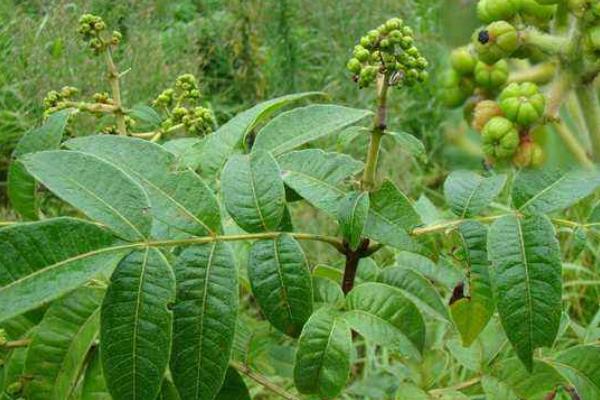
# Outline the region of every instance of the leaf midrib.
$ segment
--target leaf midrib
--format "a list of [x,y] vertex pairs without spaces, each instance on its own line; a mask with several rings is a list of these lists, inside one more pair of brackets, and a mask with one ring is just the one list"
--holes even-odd
[[519,206],[519,210],[523,210],[540,197],[552,189],[566,178],[568,174],[564,174],[552,183],[533,196],[520,207]]
[[528,353],[532,354],[533,340],[533,320],[532,322],[533,308],[530,290],[531,291],[529,272],[529,268],[522,229],[521,222],[517,217],[515,217],[518,231],[519,245],[524,267],[525,271],[526,299],[528,310],[527,314],[528,336]]

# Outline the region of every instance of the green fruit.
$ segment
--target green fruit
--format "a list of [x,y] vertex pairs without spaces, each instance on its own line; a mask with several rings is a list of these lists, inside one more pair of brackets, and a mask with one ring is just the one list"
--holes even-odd
[[501,110],[499,105],[495,101],[489,100],[484,100],[479,102],[478,102],[474,109],[473,113],[472,126],[476,131],[481,132],[483,128],[491,118],[499,116],[503,116],[502,110]]
[[399,18],[392,18],[386,22],[386,28],[390,31],[401,29],[403,25],[403,21]]
[[522,142],[519,146],[512,159],[513,164],[518,167],[522,168],[531,167],[539,167],[544,161],[544,156],[543,149],[537,143],[527,140]]
[[536,84],[528,82],[520,84],[513,83],[506,87],[501,93],[499,97],[500,106],[503,112],[508,119],[522,126],[528,126],[538,121],[543,115],[545,107],[545,98],[539,91]]
[[475,80],[478,85],[488,89],[496,89],[504,85],[508,81],[509,69],[508,64],[505,60],[501,60],[496,63],[491,65],[478,61],[475,67]]
[[493,64],[503,58],[510,57],[512,53],[519,48],[519,40],[517,31],[510,23],[503,21],[498,21],[490,24],[486,27],[474,33],[473,41],[480,60],[488,64]]
[[359,74],[362,68],[362,66],[360,62],[357,58],[353,58],[348,61],[347,66],[348,70],[354,74]]
[[448,70],[446,73],[442,81],[442,87],[441,94],[442,100],[447,107],[453,108],[462,105],[467,98],[473,93],[474,89],[473,82],[466,78],[462,78],[455,70]]
[[462,75],[471,75],[475,67],[477,60],[466,45],[455,49],[451,53],[450,58],[450,62],[453,69]]
[[354,50],[353,53],[354,57],[358,59],[360,62],[364,62],[368,60],[370,53],[368,50],[363,47],[359,45],[357,45]]
[[535,19],[540,22],[546,22],[552,19],[556,10],[556,6],[552,5],[543,5],[535,0],[518,0],[520,4],[520,14],[523,16],[529,16]]
[[493,159],[505,159],[511,157],[515,152],[519,144],[519,133],[511,121],[503,117],[494,117],[489,120],[482,130],[482,148],[485,154]]
[[485,23],[490,23],[496,21],[512,19],[518,11],[518,8],[514,0],[480,0],[477,5],[477,14],[480,20],[481,20]]

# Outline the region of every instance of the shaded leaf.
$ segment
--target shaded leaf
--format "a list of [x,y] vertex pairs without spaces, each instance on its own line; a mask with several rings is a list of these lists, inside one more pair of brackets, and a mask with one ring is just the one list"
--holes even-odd
[[385,131],[385,136],[389,136],[393,138],[396,142],[402,149],[416,158],[422,159],[426,159],[426,150],[424,144],[417,138],[413,135],[405,132],[389,132]]
[[307,143],[339,131],[348,126],[353,125],[372,114],[370,111],[350,108],[336,105],[310,105],[305,107],[297,108],[281,114],[265,125],[257,134],[252,151],[265,150],[276,156],[297,148]]
[[347,382],[350,371],[350,354],[352,350],[352,341],[350,328],[346,322],[340,318],[338,312],[328,307],[324,307],[316,311],[310,318],[304,327],[298,343],[294,368],[294,380],[297,390],[304,394],[315,394],[327,398],[334,398],[339,394]]
[[87,366],[83,380],[81,395],[81,400],[112,400],[107,388],[102,370],[100,355],[98,351],[93,351],[88,368]]
[[83,284],[101,273],[109,273],[119,260],[130,250],[126,246],[114,244],[115,239],[112,234],[92,223],[71,218],[57,218],[38,222],[19,224],[0,229],[0,322],[36,308],[59,297]]
[[279,168],[276,162],[270,154],[265,152],[254,152],[250,155],[236,155],[230,158],[223,171],[222,178],[222,187],[225,205],[230,215],[239,226],[248,232],[274,231],[278,228],[285,211],[285,191]]
[[34,399],[47,400],[52,399],[61,400],[70,398],[74,391],[87,359],[87,355],[98,335],[100,320],[100,305],[104,294],[104,290],[82,287],[51,304],[31,339],[25,363],[25,372],[30,378],[26,386],[26,394],[28,399]]
[[161,228],[153,227],[153,237],[178,237],[194,235],[205,236],[222,232],[219,206],[213,193],[196,173],[189,170],[176,171],[176,160],[173,155],[155,143],[140,139],[111,135],[97,135],[73,139],[65,143],[69,148],[94,155],[123,169],[127,174],[144,187],[150,200],[152,217],[162,226],[169,227],[171,231],[160,232]]
[[561,313],[561,294],[562,290],[560,253],[553,226],[546,216],[535,215],[521,220],[515,216],[505,216],[495,221],[491,227],[488,236],[488,254],[493,266],[491,274],[495,299],[504,329],[519,357],[529,370],[533,367],[532,360],[533,350],[538,347],[552,345],[559,328]]
[[248,275],[252,287],[252,291],[261,309],[271,324],[282,332],[293,337],[297,337],[311,314],[313,306],[312,301],[313,296],[311,279],[306,258],[302,249],[295,239],[288,235],[281,235],[275,239],[269,240],[258,240],[253,243],[248,264]]
[[175,300],[175,282],[171,266],[159,250],[148,248],[143,250],[133,252],[120,262],[111,277],[110,283],[101,308],[101,326],[100,349],[103,370],[109,392],[116,399],[153,399],[158,395],[169,358],[171,342],[172,324],[172,313],[167,306]]
[[420,352],[423,348],[425,336],[425,325],[420,313],[414,304],[403,295],[401,291],[387,284],[370,282],[358,285],[348,294],[346,299],[347,311],[343,317],[358,333],[379,344],[390,347],[394,352],[403,347],[404,343],[403,337],[408,338],[415,348]]
[[352,250],[356,250],[360,244],[361,236],[365,227],[369,210],[369,196],[367,192],[350,192],[340,203],[338,213],[338,220],[344,239],[347,240],[349,245]]
[[250,400],[250,394],[243,379],[235,368],[229,367],[226,374],[224,383],[219,392],[215,398],[215,400]]
[[38,208],[35,193],[36,187],[34,178],[29,175],[24,167],[18,159],[26,154],[46,150],[58,149],[60,145],[68,120],[73,111],[71,110],[64,110],[51,114],[46,122],[41,126],[25,133],[17,144],[13,153],[13,161],[9,168],[8,175],[8,189],[7,194],[13,208],[26,219],[33,220],[38,219]]
[[492,316],[494,311],[494,302],[489,273],[489,264],[487,254],[487,227],[476,221],[465,221],[459,226],[458,230],[466,257],[468,284],[468,294],[450,305],[451,314],[463,341],[463,346],[470,346],[485,327]]
[[377,191],[370,194],[370,205],[369,214],[364,232],[364,235],[381,243],[394,247],[405,250],[415,249],[416,245],[412,239],[408,234],[413,228],[421,224],[420,217],[413,207],[411,202],[391,181],[386,180]]
[[496,175],[488,177],[483,177],[471,171],[455,171],[450,174],[444,183],[444,195],[452,210],[456,215],[462,218],[470,217],[476,215],[491,203],[499,194],[504,186],[506,179],[506,175]]
[[587,170],[575,170],[568,172],[525,169],[518,174],[512,187],[512,196],[515,207],[524,212],[531,213],[550,213],[564,209],[593,193],[600,185],[600,173],[597,169]]
[[225,378],[233,343],[238,302],[237,274],[232,252],[226,243],[218,242],[199,246],[190,247],[183,251],[176,263],[175,268],[177,283],[177,295],[174,311],[174,330],[173,347],[170,365],[173,379],[179,392],[183,399],[211,399],[217,394]]
[[337,217],[339,202],[345,196],[346,191],[340,187],[342,182],[362,169],[362,163],[346,155],[338,153],[327,153],[321,150],[311,149],[309,150],[295,151],[283,155],[277,159],[280,166],[285,184],[290,187],[306,200],[314,206],[322,210],[331,216]]
[[557,371],[557,370],[547,363],[538,360],[532,361],[532,367],[530,371],[526,370],[521,362],[516,358],[511,358],[502,361],[496,364],[493,369],[493,376],[506,385],[519,397],[527,399],[546,394],[558,385],[562,383],[566,383],[566,381]]
[[74,151],[46,151],[27,155],[23,158],[23,162],[29,172],[56,195],[80,210],[93,219],[104,224],[125,240],[138,240],[148,237],[151,229],[150,204],[147,196],[140,185],[135,182],[120,169],[94,156]]
[[594,345],[583,345],[570,348],[561,352],[555,357],[554,361],[549,362],[574,385],[581,399],[593,399],[600,398],[600,346]]

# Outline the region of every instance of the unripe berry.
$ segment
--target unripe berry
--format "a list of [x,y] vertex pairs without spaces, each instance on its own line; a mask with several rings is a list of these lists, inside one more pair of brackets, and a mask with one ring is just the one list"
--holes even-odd
[[475,80],[478,85],[487,89],[496,89],[501,87],[507,82],[509,73],[509,68],[508,64],[505,60],[501,60],[496,63],[491,65],[478,61],[475,67]]
[[450,58],[450,62],[453,69],[462,75],[471,75],[475,67],[477,60],[466,45],[455,49],[451,53]]
[[472,126],[476,131],[481,132],[483,128],[491,118],[498,116],[503,116],[502,112],[499,105],[494,101],[490,100],[484,100],[479,102],[478,102],[474,109],[473,113]]
[[485,28],[475,32],[473,40],[480,60],[491,65],[503,58],[510,57],[512,53],[518,49],[519,45],[519,40],[517,31],[512,25],[504,21],[498,21],[490,24]]
[[395,31],[390,32],[389,37],[390,41],[391,41],[395,44],[401,44],[403,37],[402,33],[398,30],[393,30]]
[[403,22],[401,19],[397,18],[392,18],[386,22],[386,26],[389,31],[397,30],[401,28],[402,28]]
[[402,29],[402,32],[403,36],[413,36],[413,31],[410,27],[406,26],[405,25]]
[[363,47],[359,45],[356,45],[353,52],[354,57],[358,59],[359,61],[364,62],[368,60],[370,53],[368,50]]
[[383,49],[388,49],[392,44],[390,40],[388,39],[382,39],[380,42],[380,47]]
[[522,168],[531,167],[538,167],[542,165],[544,161],[544,156],[543,149],[536,143],[529,140],[524,140],[519,146],[512,159],[513,164],[518,167]]
[[543,5],[535,0],[518,0],[520,3],[520,14],[525,17],[532,17],[534,20],[531,22],[535,22],[535,21],[543,23],[547,22],[552,19],[556,10],[556,7],[552,5]]
[[360,45],[364,47],[365,48],[370,48],[373,44],[373,43],[368,36],[362,36],[360,40]]
[[515,16],[518,11],[517,3],[516,5],[514,0],[480,0],[477,5],[477,14],[480,20],[486,23],[503,20],[510,20]]
[[442,100],[447,107],[453,108],[462,105],[467,98],[473,93],[474,87],[471,81],[467,78],[461,78],[455,70],[448,70],[444,76],[442,82],[442,89],[441,94]]
[[356,58],[353,58],[349,60],[347,64],[347,67],[349,71],[356,75],[359,74],[362,68],[360,61]]
[[538,121],[543,116],[545,105],[545,98],[539,91],[536,84],[528,82],[520,84],[513,83],[506,87],[501,93],[499,97],[500,107],[508,119],[520,125],[527,126]]
[[494,117],[489,120],[482,130],[482,150],[487,156],[493,159],[505,159],[511,157],[515,152],[519,144],[519,133],[511,121],[502,117]]

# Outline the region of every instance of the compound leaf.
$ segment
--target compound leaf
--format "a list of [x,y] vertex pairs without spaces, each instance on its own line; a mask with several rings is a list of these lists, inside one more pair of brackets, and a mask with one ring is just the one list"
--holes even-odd
[[109,392],[115,400],[128,399],[134,400],[153,399],[158,395],[170,355],[172,324],[172,313],[168,308],[175,298],[175,279],[169,263],[159,249],[147,248],[131,253],[119,263],[112,276],[101,309],[101,326],[100,349],[103,370]]
[[350,108],[337,105],[309,105],[309,106],[297,108],[281,114],[265,125],[258,133],[253,146],[253,151],[267,151],[276,156],[297,148],[307,143],[334,133],[356,123],[372,114],[370,111]]
[[249,155],[236,155],[230,158],[223,171],[222,178],[222,187],[225,205],[230,215],[240,227],[248,232],[256,232],[277,230],[285,212],[285,191],[279,168],[276,162],[270,154],[265,152],[254,152]]
[[107,226],[123,239],[133,241],[143,239],[149,236],[151,228],[150,203],[142,187],[134,181],[122,170],[111,164],[91,155],[73,151],[45,151],[26,155],[22,160],[28,171],[56,195],[80,210],[93,219]]
[[0,229],[0,322],[36,308],[47,302],[51,301],[78,287],[99,274],[109,272],[128,251],[127,246],[114,245],[115,237],[104,229],[89,222],[72,218],[58,218],[37,222],[19,224]]
[[226,243],[218,242],[199,246],[190,247],[182,252],[177,261],[175,267],[177,282],[177,295],[174,310],[174,329],[173,348],[170,365],[174,382],[183,399],[212,399],[218,392],[225,378],[232,349],[235,329],[238,303],[237,273],[232,251]]
[[[215,196],[212,191],[197,174],[190,170],[176,171],[177,158],[159,145],[146,140],[112,135],[98,135],[72,139],[65,144],[69,148],[96,156],[121,168],[136,181],[143,186],[147,193],[152,207],[151,213],[159,227],[153,227],[153,237],[207,236],[221,232],[220,210]],[[161,235],[160,226],[165,226],[172,231]]]
[[492,284],[499,314],[505,331],[518,356],[530,371],[533,367],[532,360],[533,350],[538,347],[552,345],[558,331],[561,315],[561,297],[562,289],[560,251],[553,226],[546,216],[534,215],[524,219],[511,215],[496,220],[491,227],[488,236],[488,252],[492,265]]
[[498,195],[501,191],[506,181],[506,175],[498,175],[487,177],[483,177],[471,171],[455,171],[449,175],[444,184],[444,195],[453,212],[458,216],[462,218],[470,217],[476,215],[491,203]]
[[341,391],[347,382],[350,371],[350,354],[352,350],[352,340],[350,328],[337,311],[328,307],[323,307],[315,312],[305,325],[299,339],[294,368],[294,380],[297,390],[304,394],[315,394],[327,398],[335,398]]
[[489,273],[489,264],[487,254],[487,227],[476,221],[469,220],[462,223],[458,229],[465,253],[468,270],[468,295],[453,302],[450,306],[451,314],[459,332],[464,346],[468,348],[485,327],[492,316],[494,311],[494,302]]
[[252,291],[258,302],[262,311],[273,326],[289,336],[296,337],[300,334],[302,328],[312,312],[313,306],[313,295],[312,284],[307,262],[304,252],[296,240],[288,235],[282,235],[274,239],[255,241],[252,246],[248,263],[248,275],[252,287]]
[[31,339],[25,363],[25,372],[31,379],[26,386],[26,392],[27,398],[32,400],[67,399],[73,394],[86,360],[88,352],[97,338],[100,321],[100,307],[104,290],[82,287],[51,304]]

